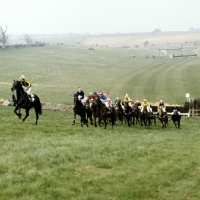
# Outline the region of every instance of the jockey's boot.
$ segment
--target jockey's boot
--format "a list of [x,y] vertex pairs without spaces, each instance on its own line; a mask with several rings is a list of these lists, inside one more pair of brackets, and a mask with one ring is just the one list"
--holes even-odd
[[31,94],[27,94],[28,98],[29,98],[30,102],[32,102],[32,98]]

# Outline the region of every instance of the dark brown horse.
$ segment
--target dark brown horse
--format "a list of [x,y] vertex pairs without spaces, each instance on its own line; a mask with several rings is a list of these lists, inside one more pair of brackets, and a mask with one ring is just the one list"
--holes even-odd
[[[156,114],[155,116],[153,112],[149,112],[149,121],[151,126],[154,122],[155,127],[156,125]],[[152,123],[152,121],[153,121],[153,122]]]
[[128,126],[132,126],[130,125],[133,124],[133,115],[134,113],[132,109],[129,105],[128,102],[124,102],[124,117],[126,121],[128,124]]
[[93,118],[94,126],[97,127],[97,118],[98,120],[98,124],[100,127],[103,122],[104,124],[104,126],[105,130],[108,122],[108,119],[111,113],[110,111],[102,101],[101,101],[99,96],[97,96],[91,103],[91,109]]
[[162,128],[166,128],[168,125],[168,116],[166,112],[163,112],[163,109],[161,108],[157,111],[159,111],[158,114],[158,119],[160,120],[162,127]]
[[180,124],[181,116],[178,114],[178,110],[174,110],[174,112],[172,116],[172,120],[176,128],[180,128]]
[[117,117],[117,113],[115,107],[115,105],[113,104],[110,106],[109,107],[110,112],[107,112],[108,122],[110,122],[112,126],[112,130],[114,125],[115,125]]
[[140,125],[143,126],[143,122],[146,127],[147,125],[150,126],[149,114],[146,106],[144,106],[143,110],[140,115]]
[[141,111],[139,105],[140,107],[140,105],[136,103],[135,105],[134,103],[133,110],[133,124],[140,124],[140,115]]
[[115,106],[115,108],[117,115],[117,119],[115,120],[119,120],[121,123],[122,125],[124,117],[123,109],[119,100],[118,102]]

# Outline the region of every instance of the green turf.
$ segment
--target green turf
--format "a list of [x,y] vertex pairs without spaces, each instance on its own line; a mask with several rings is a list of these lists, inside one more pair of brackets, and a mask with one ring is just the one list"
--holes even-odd
[[181,121],[181,129],[176,129],[170,119],[168,128],[162,129],[158,121],[156,125],[149,128],[137,126],[128,127],[127,124],[115,124],[113,131],[109,123],[106,130],[102,127],[96,128],[90,125],[88,127],[80,127],[79,117],[77,120],[77,125],[71,126],[73,115],[69,112],[47,111],[44,110],[38,122],[38,126],[34,125],[35,119],[34,111],[31,110],[29,118],[23,123],[17,119],[13,112],[13,107],[0,106],[1,111],[0,136],[0,199],[96,199],[118,199],[122,200],[127,199],[158,199],[162,200],[169,199],[194,199],[196,200],[200,198],[199,186],[200,176],[199,178],[200,163],[198,158],[200,153],[199,142],[199,118],[193,118],[183,117]]
[[[79,47],[62,45],[64,46],[49,45],[44,47],[30,47],[18,49],[8,49],[1,52],[0,57],[1,61],[0,66],[0,80],[1,98],[10,98],[11,94],[10,89],[13,79],[18,79],[19,75],[24,74],[32,83],[32,92],[37,94],[41,99],[41,101],[57,103],[72,104],[72,94],[77,91],[77,87],[81,86],[87,95],[91,92],[103,90],[104,92],[109,91],[111,100],[117,96],[123,99],[126,92],[134,100],[142,100],[145,98],[152,103],[157,102],[161,99],[168,103],[172,104],[176,103],[183,104],[186,100],[185,94],[189,92],[191,97],[200,97],[198,87],[200,83],[198,76],[199,72],[199,58],[170,59],[168,55],[163,57],[157,56],[155,60],[150,57],[153,55],[160,55],[161,53],[154,50],[144,50],[96,47],[94,51],[88,50],[88,47],[82,46]],[[132,58],[133,53],[137,58]],[[151,58],[145,59],[146,55]]]

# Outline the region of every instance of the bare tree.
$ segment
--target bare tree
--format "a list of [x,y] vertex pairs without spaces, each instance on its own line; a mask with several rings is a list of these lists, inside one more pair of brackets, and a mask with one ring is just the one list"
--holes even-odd
[[31,44],[33,40],[33,35],[25,34],[24,33],[23,40],[25,40],[27,44],[27,45]]
[[6,30],[3,30],[2,26],[0,26],[0,41],[2,44],[2,49],[6,49],[6,44],[8,40],[9,37],[6,35],[7,27],[6,25]]

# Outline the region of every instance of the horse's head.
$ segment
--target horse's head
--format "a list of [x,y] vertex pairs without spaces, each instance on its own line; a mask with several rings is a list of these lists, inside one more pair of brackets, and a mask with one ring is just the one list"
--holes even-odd
[[22,90],[23,91],[22,85],[21,85],[20,81],[16,80],[12,80],[14,81],[12,86],[11,89],[12,93],[14,90]]
[[147,113],[148,112],[147,107],[148,106],[144,106],[143,111],[143,113]]
[[73,94],[74,99],[72,100],[74,100],[74,104],[76,104],[76,102],[78,99],[78,95],[77,94]]
[[178,110],[176,109],[172,110],[174,111],[174,115],[178,115]]

